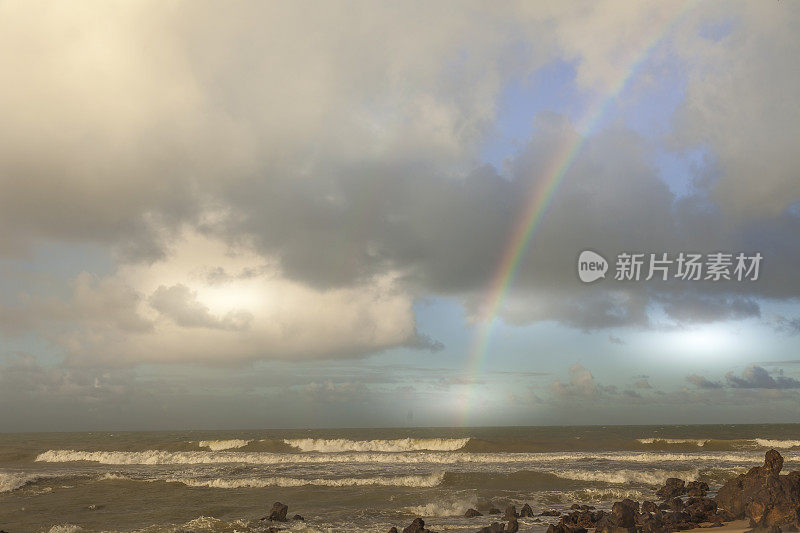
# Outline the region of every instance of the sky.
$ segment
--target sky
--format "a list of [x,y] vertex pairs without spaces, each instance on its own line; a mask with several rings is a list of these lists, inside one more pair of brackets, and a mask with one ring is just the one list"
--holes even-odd
[[[800,422],[800,65],[800,7],[793,2],[598,2],[230,2],[89,1],[78,4],[10,1],[0,8],[0,432],[159,429]],[[760,256],[759,271],[747,278],[686,280],[675,276],[679,254]],[[668,279],[617,279],[619,256],[623,254],[668,255]],[[585,284],[578,274],[578,256],[588,249],[608,262],[605,277]]]

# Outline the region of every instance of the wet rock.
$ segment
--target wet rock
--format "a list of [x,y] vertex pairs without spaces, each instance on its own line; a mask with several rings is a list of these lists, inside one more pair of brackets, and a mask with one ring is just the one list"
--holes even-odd
[[658,507],[654,502],[645,500],[642,504],[641,507],[641,511],[644,513],[655,513],[659,512],[659,508]]
[[302,515],[296,514],[291,518],[294,520],[301,521],[305,521],[304,518],[305,517],[300,516]]
[[430,530],[424,528],[425,523],[423,519],[418,517],[414,519],[410,525],[403,529],[403,533],[430,533]]
[[687,492],[684,480],[677,478],[668,478],[665,483],[666,484],[655,492],[657,496],[664,500],[669,500],[676,497],[681,496]]
[[493,507],[491,507],[488,512],[488,514],[492,515],[493,514],[501,514],[501,513],[500,509]]
[[613,517],[614,525],[620,527],[627,528],[635,526],[635,516],[639,508],[639,503],[629,499],[624,500],[613,504],[610,517]]
[[518,533],[519,529],[519,524],[517,519],[515,518],[510,518],[505,526],[504,531],[504,533]]
[[787,475],[779,475],[783,464],[783,459],[777,451],[771,450],[765,454],[765,462],[763,466],[755,467],[749,471],[729,481],[718,490],[716,500],[720,507],[728,511],[736,518],[749,518],[754,528],[766,528],[794,523],[800,519],[800,472],[793,472]]
[[506,507],[506,508],[504,516],[506,520],[514,519],[518,518],[518,514],[516,510],[516,506],[514,505],[510,505]]
[[465,513],[464,517],[469,518],[471,518],[480,516],[484,515],[475,509],[471,508],[469,508]]
[[[530,505],[526,503],[525,503],[522,508],[521,508],[519,513],[519,517],[533,517],[534,515],[533,511]],[[542,516],[559,516],[557,515],[546,515],[542,514]]]
[[698,497],[700,498],[705,497],[709,489],[709,487],[707,483],[700,481],[690,481],[686,486],[688,496],[693,497]]
[[266,519],[270,521],[275,521],[286,522],[287,518],[288,506],[279,502],[275,502],[272,507]]
[[397,528],[393,526],[393,528],[392,526],[388,532],[389,533],[398,533],[398,532]]
[[587,529],[578,527],[573,528],[562,523],[553,525],[553,523],[549,526],[546,533],[587,533]]

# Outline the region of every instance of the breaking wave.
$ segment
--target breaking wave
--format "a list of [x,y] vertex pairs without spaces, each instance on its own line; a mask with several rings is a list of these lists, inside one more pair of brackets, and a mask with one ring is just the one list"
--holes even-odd
[[285,439],[283,443],[305,452],[339,453],[344,452],[397,452],[420,451],[453,451],[461,449],[469,442],[470,438],[454,439],[432,438],[405,438],[392,440],[367,440],[359,441],[344,439]]
[[[427,453],[415,452],[397,453],[379,452],[375,453],[357,452],[331,454],[301,453],[285,453],[213,451],[191,451],[175,452],[160,450],[130,451],[99,451],[49,450],[38,455],[35,460],[39,462],[76,462],[83,461],[117,465],[136,464],[148,465],[165,464],[214,464],[218,463],[273,464],[370,463],[416,464],[420,463],[443,464],[472,463],[502,464],[519,463],[549,463],[563,461],[589,461],[594,460],[641,463],[712,461],[724,463],[750,463],[762,460],[759,453],[654,453],[644,452],[624,453],[620,452],[596,453],[583,452],[567,453],[501,453],[437,452]],[[797,460],[797,457],[786,456],[787,462]]]
[[800,440],[774,440],[757,438],[755,441],[759,446],[770,448],[774,448],[787,449],[795,447],[800,446]]
[[600,482],[612,484],[628,484],[635,483],[653,486],[661,485],[669,478],[678,478],[692,480],[697,479],[701,473],[699,469],[677,471],[657,469],[644,471],[625,469],[619,470],[603,471],[593,470],[561,470],[553,472],[555,475],[562,478],[580,481],[596,482]]
[[34,475],[15,472],[0,472],[0,493],[5,492],[10,492],[22,487],[27,484],[35,481],[39,479],[39,477]]
[[712,439],[683,439],[661,438],[641,438],[636,440],[642,444],[693,444],[701,447],[705,446]]
[[206,447],[213,451],[218,451],[239,448],[241,448],[248,445],[253,440],[234,439],[229,440],[219,440],[199,441],[198,446],[202,448]]
[[[161,481],[173,483],[179,483],[191,487],[203,487],[225,489],[248,488],[318,486],[331,487],[382,486],[427,487],[435,487],[441,484],[444,477],[444,472],[427,475],[392,476],[382,476],[359,478],[354,477],[332,478],[304,478],[280,477],[218,478],[209,479],[182,477],[160,477],[143,480],[151,482]],[[142,479],[132,478],[117,474],[109,474],[100,479],[109,480],[123,480],[142,481]]]

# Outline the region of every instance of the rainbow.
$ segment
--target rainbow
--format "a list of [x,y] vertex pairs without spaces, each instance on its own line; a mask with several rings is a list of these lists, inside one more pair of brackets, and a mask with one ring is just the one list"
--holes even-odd
[[[612,86],[607,95],[594,105],[577,127],[578,134],[557,150],[550,164],[545,167],[544,177],[533,190],[522,214],[517,221],[501,259],[492,278],[478,317],[478,329],[472,343],[467,362],[467,376],[473,377],[481,373],[488,351],[491,334],[497,321],[497,316],[525,255],[555,193],[583,147],[589,134],[600,122],[610,105],[629,84],[640,67],[677,24],[691,6],[691,2],[685,2],[663,25],[660,31],[654,31],[652,38],[645,42],[642,51],[636,55],[622,75]],[[473,408],[477,391],[473,388],[463,405],[461,425],[466,425],[467,419]]]

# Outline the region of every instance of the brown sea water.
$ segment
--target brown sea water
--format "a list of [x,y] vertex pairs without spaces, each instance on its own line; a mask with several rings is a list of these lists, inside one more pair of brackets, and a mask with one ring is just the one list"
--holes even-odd
[[[419,515],[435,530],[475,530],[492,521],[491,517],[462,518],[469,506],[485,512],[490,508],[530,503],[536,513],[549,509],[566,509],[573,503],[586,503],[602,508],[621,498],[647,499],[667,477],[705,480],[713,489],[731,477],[762,462],[765,450],[775,447],[786,457],[786,470],[800,469],[800,425],[642,426],[494,428],[408,428],[386,429],[195,431],[0,434],[0,529],[10,532],[179,531],[264,531],[269,525],[259,520],[275,500],[289,504],[289,516],[299,513],[307,520],[284,524],[293,531],[387,531],[392,525],[404,526]],[[543,530],[552,518],[522,519],[522,530]]]

